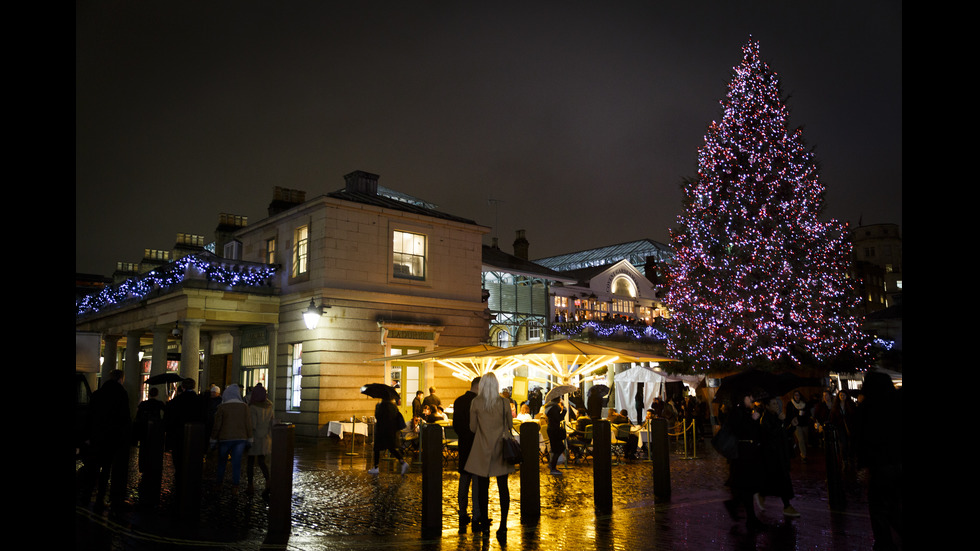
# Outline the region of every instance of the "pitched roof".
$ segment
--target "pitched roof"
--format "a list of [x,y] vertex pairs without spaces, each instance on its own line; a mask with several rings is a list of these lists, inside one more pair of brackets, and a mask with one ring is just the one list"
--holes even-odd
[[496,247],[483,245],[482,256],[484,267],[502,271],[568,283],[575,283],[574,279],[528,260],[509,254]]
[[433,204],[413,198],[408,195],[379,187],[377,195],[359,191],[353,191],[349,189],[343,189],[326,194],[328,197],[405,212],[468,224],[477,224],[475,221],[436,210]]

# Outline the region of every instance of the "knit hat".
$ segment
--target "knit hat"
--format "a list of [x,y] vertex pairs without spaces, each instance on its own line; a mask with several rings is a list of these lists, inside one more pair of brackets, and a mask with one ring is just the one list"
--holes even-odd
[[261,403],[265,401],[267,397],[267,393],[266,389],[262,386],[257,386],[251,391],[250,403],[257,404]]

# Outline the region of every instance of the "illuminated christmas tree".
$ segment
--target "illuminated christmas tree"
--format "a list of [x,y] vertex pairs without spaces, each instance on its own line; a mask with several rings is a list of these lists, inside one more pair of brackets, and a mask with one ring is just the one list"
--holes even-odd
[[736,68],[722,107],[722,120],[710,124],[699,152],[699,176],[684,183],[684,212],[671,236],[676,255],[668,276],[667,302],[672,311],[670,348],[673,355],[688,362],[694,369],[723,371],[753,367],[765,369],[827,365],[846,359],[854,367],[867,367],[867,344],[850,309],[856,304],[850,280],[846,278],[850,252],[845,223],[820,221],[824,193],[812,152],[805,146],[801,129],[787,129],[788,111],[782,99],[777,76],[760,58],[758,42],[752,40],[743,47],[744,58]]

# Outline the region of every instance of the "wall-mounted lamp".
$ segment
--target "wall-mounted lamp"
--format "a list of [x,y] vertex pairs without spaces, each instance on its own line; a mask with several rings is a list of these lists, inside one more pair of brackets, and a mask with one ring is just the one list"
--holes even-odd
[[325,306],[321,303],[320,307],[316,305],[314,299],[311,298],[309,306],[303,313],[303,317],[307,328],[312,330],[316,328],[325,308],[330,308],[330,306]]

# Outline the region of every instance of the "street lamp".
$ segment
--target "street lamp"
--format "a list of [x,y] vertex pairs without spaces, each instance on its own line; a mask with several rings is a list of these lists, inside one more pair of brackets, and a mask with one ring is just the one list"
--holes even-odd
[[307,328],[312,330],[316,328],[321,317],[322,317],[324,308],[329,308],[329,306],[325,306],[321,303],[318,307],[312,297],[309,306],[303,313],[303,317]]

